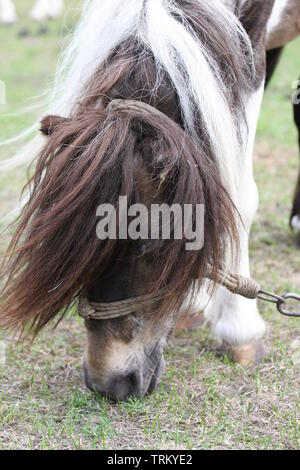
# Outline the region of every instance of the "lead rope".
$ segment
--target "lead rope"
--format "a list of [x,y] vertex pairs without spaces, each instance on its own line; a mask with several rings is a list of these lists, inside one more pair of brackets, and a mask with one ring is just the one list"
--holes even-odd
[[[208,266],[208,271],[205,277],[224,287],[232,293],[250,299],[260,299],[267,302],[275,303],[280,314],[290,317],[300,317],[300,312],[292,312],[285,308],[286,304],[289,300],[300,301],[300,295],[296,294],[286,294],[282,296],[261,290],[260,286],[255,280],[237,274],[227,273],[220,269],[216,271],[210,266]],[[163,289],[155,294],[150,294],[114,302],[91,302],[85,297],[80,297],[79,302],[79,315],[86,319],[93,320],[104,320],[120,318],[135,313],[140,309],[152,307],[164,298],[167,293],[167,289]]]
[[[290,293],[280,296],[274,293],[263,291],[260,286],[255,280],[236,274],[226,273],[218,269],[216,277],[216,282],[221,285],[234,294],[240,295],[245,298],[252,299],[259,299],[263,301],[276,304],[278,312],[284,316],[293,317],[300,317],[300,311],[296,312],[291,311],[286,308],[287,301],[295,301],[300,302],[300,295],[294,293]],[[208,278],[213,280],[213,276],[210,276],[213,272],[212,267]]]

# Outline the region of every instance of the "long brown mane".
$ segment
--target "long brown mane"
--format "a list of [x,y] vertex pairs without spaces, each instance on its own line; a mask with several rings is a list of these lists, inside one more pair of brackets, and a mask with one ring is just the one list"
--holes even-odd
[[[205,244],[201,251],[188,252],[185,248],[186,239],[163,241],[150,247],[147,255],[151,255],[151,277],[144,293],[157,291],[167,285],[170,299],[175,299],[172,307],[181,305],[196,278],[201,286],[209,262],[216,270],[222,266],[230,243],[237,248],[238,243],[236,210],[223,184],[211,143],[205,133],[199,116],[199,136],[202,143],[200,148],[184,129],[178,97],[168,76],[161,77],[158,88],[157,65],[151,53],[137,44],[134,37],[118,46],[110,58],[96,72],[88,85],[86,95],[65,120],[49,116],[42,123],[42,131],[47,134],[47,141],[35,164],[34,174],[29,182],[30,198],[23,210],[2,266],[2,278],[5,282],[0,301],[0,327],[22,329],[28,324],[32,332],[36,333],[60,312],[64,313],[82,291],[87,289],[110,269],[116,268],[120,259],[127,256],[130,244],[116,240],[101,241],[96,236],[96,209],[101,203],[117,205],[119,195],[128,197],[129,203],[140,202],[141,182],[136,167],[137,158],[143,168],[145,177],[158,192],[161,185],[161,175],[164,175],[163,193],[164,201],[169,204],[205,204]],[[159,119],[154,113],[147,118],[129,113],[108,112],[107,107],[113,99],[132,99],[144,102],[161,111],[165,117]],[[220,32],[212,30],[211,34],[217,39],[211,52],[221,60],[226,53],[227,63],[223,66],[224,76],[232,77],[238,85],[243,74],[234,58],[234,54],[229,54],[230,46]],[[197,24],[191,7],[186,13],[196,33],[203,34],[203,24]],[[239,105],[238,86],[230,93],[232,107]]]

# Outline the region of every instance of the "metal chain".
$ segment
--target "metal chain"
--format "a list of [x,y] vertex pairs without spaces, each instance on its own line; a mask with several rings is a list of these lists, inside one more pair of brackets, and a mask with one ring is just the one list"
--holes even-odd
[[285,308],[290,300],[292,300],[296,301],[300,303],[300,295],[293,293],[288,293],[281,296],[277,295],[276,294],[264,291],[260,291],[258,298],[259,299],[266,302],[270,302],[276,304],[278,312],[283,315],[289,317],[294,317],[299,318],[300,316],[300,310],[295,312]]

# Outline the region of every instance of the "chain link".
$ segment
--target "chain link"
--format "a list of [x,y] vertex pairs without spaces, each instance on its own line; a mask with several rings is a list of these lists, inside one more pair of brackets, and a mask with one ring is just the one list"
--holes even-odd
[[[258,298],[263,301],[272,303],[277,305],[277,309],[279,313],[285,316],[290,317],[300,317],[300,295],[293,293],[288,293],[282,296],[277,295],[266,291],[259,291]],[[299,302],[299,311],[292,311],[286,308],[285,308],[291,300]]]

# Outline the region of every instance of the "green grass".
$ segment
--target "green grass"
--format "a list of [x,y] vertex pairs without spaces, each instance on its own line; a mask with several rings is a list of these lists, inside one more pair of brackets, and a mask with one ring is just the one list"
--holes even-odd
[[[0,448],[55,449],[101,449],[105,448],[170,449],[300,449],[299,409],[300,361],[300,334],[299,321],[281,318],[272,305],[260,304],[261,312],[268,325],[266,340],[267,355],[263,363],[246,369],[232,363],[229,357],[219,357],[209,332],[205,329],[171,338],[166,353],[167,369],[159,388],[152,396],[115,405],[85,389],[81,367],[85,342],[85,330],[81,319],[70,315],[55,331],[48,327],[32,346],[17,344],[3,333],[0,345],[0,363],[6,358],[6,364],[0,365]],[[281,292],[300,289],[300,253],[288,228],[288,220],[294,186],[298,172],[298,153],[295,128],[292,124],[290,99],[292,82],[300,75],[299,40],[288,47],[278,70],[265,97],[259,125],[255,159],[255,171],[261,197],[261,204],[253,229],[251,245],[252,272],[265,288]],[[37,25],[23,23],[30,26],[31,36],[21,40],[16,37],[20,26],[0,29],[0,78],[7,83],[7,106],[0,109],[0,140],[12,136],[34,122],[39,113],[33,112],[25,116],[7,117],[7,113],[18,110],[27,104],[47,86],[54,71],[57,54],[65,40],[66,33],[57,22],[51,22],[48,36],[36,36]],[[0,176],[0,216],[14,206],[25,177],[22,171]],[[71,13],[67,18],[68,28],[72,27],[74,20]],[[17,3],[25,10],[30,2],[23,0]],[[7,157],[7,150],[0,147],[0,158]],[[8,236],[2,237],[0,246],[7,246]]]

